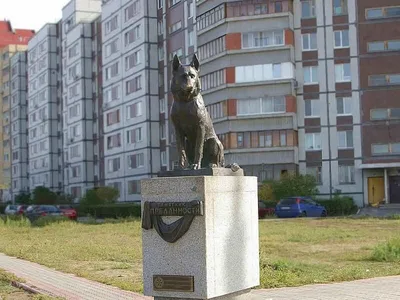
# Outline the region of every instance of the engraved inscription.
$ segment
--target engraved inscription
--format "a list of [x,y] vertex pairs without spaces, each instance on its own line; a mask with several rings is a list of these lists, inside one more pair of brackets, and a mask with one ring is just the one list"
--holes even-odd
[[165,216],[183,216],[188,215],[195,216],[199,216],[203,215],[203,207],[201,202],[194,203],[194,206],[192,202],[186,203],[188,202],[174,202],[162,203],[152,202],[150,205],[150,215]]
[[160,291],[181,292],[194,292],[194,276],[187,276],[167,275],[153,275],[153,287],[154,291]]

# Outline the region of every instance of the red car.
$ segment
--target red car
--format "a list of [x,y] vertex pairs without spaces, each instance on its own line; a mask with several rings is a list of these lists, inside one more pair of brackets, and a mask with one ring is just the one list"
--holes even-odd
[[58,205],[57,207],[60,209],[64,216],[65,216],[72,220],[77,220],[77,214],[76,210],[72,207],[68,205]]
[[259,219],[265,218],[267,216],[271,216],[273,215],[275,211],[274,208],[268,208],[264,202],[260,201],[258,203],[258,209]]

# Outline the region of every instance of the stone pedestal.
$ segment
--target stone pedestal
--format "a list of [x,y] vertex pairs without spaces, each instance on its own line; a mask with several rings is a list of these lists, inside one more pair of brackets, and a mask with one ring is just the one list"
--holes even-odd
[[243,300],[248,298],[250,289],[259,285],[259,248],[257,178],[246,176],[185,176],[181,177],[163,177],[143,180],[141,185],[143,218],[143,258],[144,294],[160,300],[187,299]]

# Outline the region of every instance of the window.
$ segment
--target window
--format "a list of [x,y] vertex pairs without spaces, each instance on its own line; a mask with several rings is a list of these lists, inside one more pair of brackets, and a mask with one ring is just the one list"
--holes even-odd
[[237,116],[246,115],[270,114],[278,113],[282,113],[286,112],[286,105],[285,96],[279,97],[273,97],[254,99],[248,99],[238,100],[237,105]]
[[135,129],[129,130],[127,132],[127,143],[130,144],[132,144],[143,141],[142,140],[142,128],[140,127]]
[[225,4],[222,4],[204,13],[196,18],[196,22],[197,30],[199,31],[206,28],[211,26],[221,20],[225,18]]
[[[235,67],[235,79],[236,83],[245,83],[249,82],[252,83],[262,81],[266,81],[280,79],[290,79],[294,77],[294,67],[292,63],[288,62],[284,62],[279,64],[265,64],[245,66]],[[276,76],[281,75],[278,77]]]
[[107,114],[107,126],[110,126],[116,124],[120,122],[120,111],[119,109],[108,113]]
[[226,83],[226,78],[224,69],[207,74],[204,75],[200,78],[201,82],[201,86],[203,91],[205,91],[222,85]]
[[119,133],[107,137],[107,149],[109,150],[115,148],[117,148],[121,146],[121,134]]
[[320,133],[306,133],[305,136],[305,144],[306,150],[321,150],[321,140]]
[[333,0],[333,14],[336,15],[340,15],[347,14],[347,0]]
[[242,48],[246,49],[249,48],[260,48],[267,47],[284,45],[284,33],[282,29],[278,31],[252,32],[242,33]]
[[315,16],[315,0],[309,0],[305,1],[301,1],[302,18],[314,18]]
[[160,113],[164,113],[165,111],[165,102],[164,98],[159,100],[159,105]]
[[71,159],[75,158],[79,158],[81,156],[80,151],[80,145],[75,145],[70,148],[70,157]]
[[281,64],[273,64],[273,77],[274,79],[278,79],[282,77],[282,75]]
[[119,63],[118,61],[113,64],[105,69],[105,79],[108,80],[118,75],[119,73]]
[[163,47],[159,47],[158,50],[158,57],[159,61],[165,60],[164,59],[164,49]]
[[392,74],[388,75],[370,75],[369,78],[369,85],[372,86],[378,86],[395,85],[399,85],[400,83],[400,74]]
[[181,29],[182,27],[182,23],[183,22],[179,21],[173,24],[169,27],[169,33],[171,34]]
[[381,109],[371,109],[370,112],[370,119],[373,120],[381,120],[396,119],[400,119],[400,108],[383,108]]
[[337,115],[352,115],[352,98],[348,97],[340,97],[336,99],[337,101]]
[[160,139],[162,140],[166,139],[166,128],[165,124],[160,124],[159,131],[160,129]]
[[73,98],[79,95],[79,83],[76,84],[69,88],[69,98]]
[[79,74],[80,64],[78,64],[80,63],[76,64],[68,69],[68,72],[69,80],[76,80]]
[[349,131],[351,130],[347,131],[339,131],[337,132],[338,142],[338,149],[344,149],[353,148],[353,131]]
[[126,95],[129,95],[141,89],[141,75],[140,75],[136,77],[127,81],[126,82]]
[[140,180],[132,180],[127,182],[128,188],[128,193],[129,195],[140,194],[141,192]]
[[342,184],[351,184],[355,183],[355,170],[354,165],[339,165],[339,183]]
[[18,160],[18,151],[14,151],[12,154],[12,159],[13,161]]
[[108,169],[109,173],[115,172],[119,170],[120,170],[120,159],[119,157],[117,158],[109,159],[108,162]]
[[179,57],[177,58],[182,58],[183,54],[183,52],[182,48],[180,48],[172,52],[170,52],[170,60],[172,61],[174,56],[176,55]]
[[322,174],[321,170],[322,168],[320,166],[312,167],[307,166],[306,169],[306,174],[312,176],[316,179],[317,184],[320,185],[322,184]]
[[77,124],[77,125],[70,127],[70,134],[71,138],[78,137],[81,135],[81,128],[80,124]]
[[[271,7],[273,7],[271,2],[271,4],[266,2],[268,1],[250,0],[252,1],[227,1],[226,4],[227,17],[229,18],[234,17],[240,17],[258,15],[268,14],[269,12],[268,6],[271,5]],[[273,13],[273,11],[270,12]]]
[[135,1],[127,7],[125,9],[125,22],[129,21],[131,19],[140,12],[140,0],[137,0]]
[[105,23],[105,35],[107,35],[113,31],[118,28],[118,15],[114,15],[110,20]]
[[169,7],[173,6],[174,5],[175,5],[181,1],[182,0],[168,0],[169,2]]
[[336,82],[346,82],[351,81],[351,76],[350,63],[346,63],[344,64],[339,64],[335,65],[335,76]]
[[165,0],[157,0],[158,5],[158,9],[159,9],[163,7],[163,4]]
[[158,35],[162,35],[164,32],[164,20],[159,20],[157,24],[157,27]]
[[193,17],[194,15],[194,4],[196,3],[192,2],[190,3],[189,4],[188,11],[189,17],[188,17],[189,19]]
[[225,101],[223,101],[210,105],[209,104],[206,108],[212,120],[218,119],[221,118],[226,117],[228,113],[227,112],[227,102]]
[[71,168],[72,174],[72,178],[77,178],[81,176],[81,167],[79,166],[75,166]]
[[388,18],[399,17],[400,17],[400,6],[394,6],[390,7],[386,7],[378,8],[367,9],[366,12],[366,19]]
[[70,59],[78,55],[78,43],[74,44],[71,48],[68,49],[68,58]]
[[167,166],[167,155],[166,151],[161,151],[161,165],[163,166]]
[[305,34],[302,34],[302,39],[303,51],[312,51],[317,50],[317,34],[315,33],[309,33]]
[[140,24],[139,24],[125,33],[124,35],[125,47],[128,46],[133,43],[139,39],[140,39]]
[[48,143],[46,139],[45,141],[41,141],[39,144],[39,149],[40,151],[44,151],[48,150]]
[[132,104],[128,106],[127,107],[127,119],[131,119],[142,115],[142,103],[141,101]]
[[318,84],[318,66],[309,66],[303,68],[304,78],[304,84]]
[[131,54],[126,57],[125,58],[125,70],[127,71],[131,69],[135,66],[136,66],[140,63],[141,59],[141,50],[138,50]]
[[370,42],[367,44],[368,48],[368,52],[375,52],[392,51],[396,51],[400,50],[400,40],[391,40],[389,41],[382,41]]
[[73,106],[69,108],[69,118],[79,117],[78,116],[80,115],[80,104],[77,104],[73,105]]
[[347,30],[342,30],[338,31],[334,31],[335,43],[335,48],[344,48],[349,47],[349,31]]
[[140,168],[144,166],[144,153],[140,153],[136,154],[130,155],[128,157],[129,168],[132,169]]
[[192,30],[193,31],[189,31],[188,36],[188,42],[189,46],[193,46],[194,44],[194,31]]
[[119,51],[118,47],[118,43],[119,39],[118,38],[112,41],[108,44],[105,47],[105,56],[108,57],[115,53],[117,53]]
[[106,90],[104,93],[104,98],[105,102],[109,102],[120,99],[119,98],[119,86],[117,85],[115,86],[114,86],[110,89]]
[[274,3],[275,13],[279,13],[283,11],[282,2],[283,1],[277,1]]
[[320,107],[320,101],[318,100],[304,100],[305,106],[305,117],[319,117],[320,114],[319,109],[320,111],[319,105]]

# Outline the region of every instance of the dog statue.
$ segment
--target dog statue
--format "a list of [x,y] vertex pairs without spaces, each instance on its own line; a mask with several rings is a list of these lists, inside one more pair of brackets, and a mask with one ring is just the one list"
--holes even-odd
[[214,130],[212,121],[207,111],[202,97],[200,93],[201,85],[199,75],[199,62],[196,55],[194,55],[191,63],[187,65],[182,64],[175,54],[172,65],[173,69],[172,72],[171,89],[174,99],[171,109],[170,116],[175,129],[177,147],[179,159],[179,167],[183,169],[187,166],[192,169],[224,167],[224,149]]

